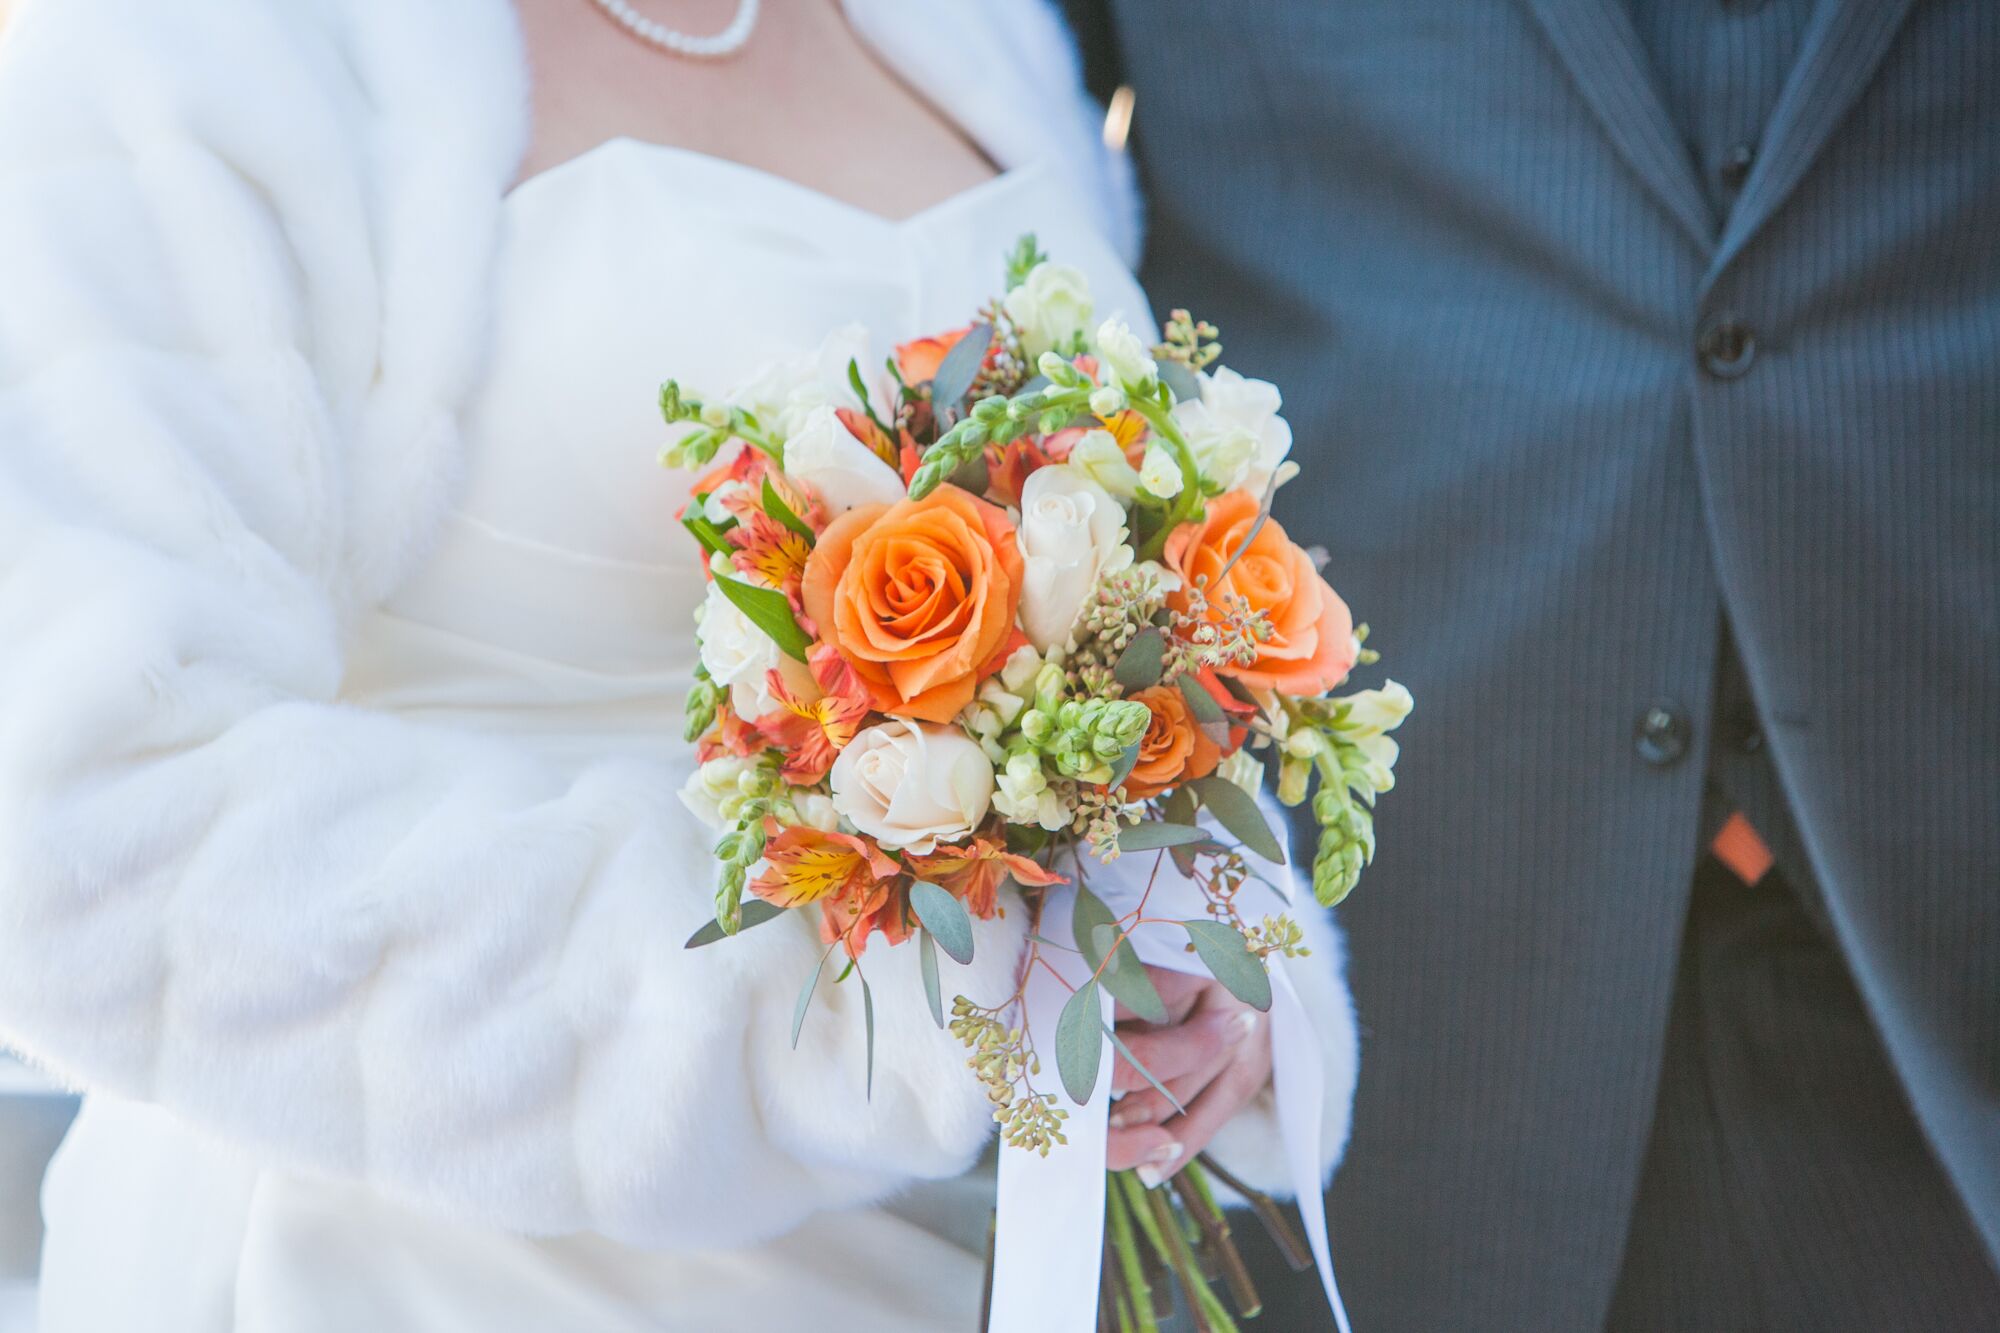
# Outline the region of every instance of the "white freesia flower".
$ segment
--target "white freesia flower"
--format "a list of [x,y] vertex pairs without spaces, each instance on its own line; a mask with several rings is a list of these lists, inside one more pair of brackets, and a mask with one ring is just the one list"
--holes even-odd
[[1021,625],[1036,648],[1047,649],[1065,644],[1078,617],[1102,577],[1130,566],[1134,554],[1128,544],[1124,511],[1099,484],[1080,471],[1066,465],[1050,465],[1034,471],[1023,486],[1019,538],[1024,567],[1020,609]]
[[1161,499],[1170,499],[1178,495],[1183,487],[1184,479],[1178,462],[1171,450],[1157,442],[1148,445],[1139,471],[1141,484],[1147,492]]
[[1025,355],[1031,361],[1067,342],[1087,327],[1093,308],[1087,279],[1078,268],[1044,261],[1029,272],[1024,282],[1006,295],[1002,306],[1020,334]]
[[807,667],[788,656],[711,582],[698,616],[699,659],[713,681],[729,689],[731,706],[738,715],[752,721],[779,706],[769,691],[767,672],[776,668],[788,689],[802,699],[818,699],[820,692]]
[[934,850],[938,841],[963,837],[986,818],[996,783],[992,765],[981,747],[956,727],[930,725],[895,719],[861,731],[841,752],[830,773],[833,804],[843,818],[884,847],[924,854]]
[[1085,433],[1072,449],[1067,465],[1087,477],[1120,501],[1129,501],[1135,497],[1140,481],[1139,471],[1131,466],[1115,437],[1107,430],[1094,429]]
[[1413,708],[1413,697],[1407,688],[1392,680],[1387,680],[1382,688],[1360,691],[1340,699],[1349,708],[1341,729],[1348,734],[1358,736],[1377,735],[1396,729],[1409,715]]
[[848,379],[849,361],[869,365],[867,330],[856,323],[833,331],[812,354],[768,365],[728,395],[728,403],[754,414],[762,426],[781,440],[788,440],[804,426],[807,416],[816,408],[831,405],[857,406]]
[[1066,827],[1073,818],[1055,791],[1050,788],[1038,756],[1031,754],[1018,754],[1008,758],[998,776],[998,788],[993,799],[993,808],[1013,824],[1038,824],[1050,831]]
[[684,805],[707,826],[718,830],[733,822],[736,808],[742,799],[738,784],[740,776],[756,767],[750,759],[725,754],[698,766],[689,776],[679,794]]
[[1100,325],[1096,337],[1096,348],[1099,360],[1115,382],[1137,386],[1157,376],[1157,365],[1143,342],[1122,319],[1113,318]]
[[1292,447],[1291,427],[1278,413],[1282,401],[1278,388],[1269,382],[1247,378],[1225,367],[1202,377],[1202,398],[1174,404],[1173,415],[1194,454],[1203,475],[1227,491],[1241,487],[1261,497]]
[[847,430],[831,405],[821,405],[807,413],[797,430],[786,440],[784,470],[789,477],[810,487],[825,503],[830,514],[837,516],[863,504],[894,503],[908,494],[899,473]]

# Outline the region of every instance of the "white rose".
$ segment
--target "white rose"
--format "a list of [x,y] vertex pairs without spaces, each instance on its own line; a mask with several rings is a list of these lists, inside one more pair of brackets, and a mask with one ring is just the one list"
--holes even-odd
[[831,770],[830,782],[835,809],[854,827],[883,846],[923,854],[933,851],[938,841],[963,837],[986,818],[995,786],[993,766],[980,746],[955,727],[919,724],[897,719],[863,730],[840,753]]
[[1175,404],[1173,416],[1190,445],[1204,476],[1226,490],[1242,487],[1261,498],[1292,446],[1291,427],[1278,413],[1282,401],[1278,388],[1269,382],[1246,378],[1225,367],[1202,377],[1202,398]]
[[809,487],[824,501],[831,515],[838,515],[864,504],[893,503],[906,497],[907,491],[899,474],[845,428],[831,406],[820,405],[809,412],[785,444],[784,473]]
[[1087,477],[1116,498],[1129,501],[1136,495],[1140,482],[1139,472],[1131,466],[1115,437],[1107,430],[1094,429],[1087,432],[1073,447],[1067,465]]
[[867,331],[860,325],[847,325],[830,333],[816,350],[804,356],[768,365],[728,395],[729,404],[753,413],[765,429],[784,441],[802,428],[809,413],[827,404],[856,406],[848,379],[848,363],[869,364]]
[[1032,472],[1022,489],[1019,537],[1024,569],[1020,608],[1021,624],[1033,645],[1042,650],[1063,645],[1101,578],[1129,566],[1134,554],[1126,542],[1127,531],[1124,511],[1101,486],[1080,471],[1065,465],[1050,465]]
[[1122,319],[1106,320],[1099,328],[1096,337],[1096,349],[1099,360],[1110,373],[1114,382],[1135,386],[1143,384],[1157,376],[1157,366],[1146,346]]
[[788,656],[711,582],[698,618],[699,658],[713,682],[729,688],[732,708],[740,716],[752,721],[779,706],[768,689],[768,671],[777,668],[788,689],[801,699],[817,699],[820,693],[807,667]]
[[1080,270],[1070,266],[1043,262],[1030,271],[1023,283],[1008,293],[1003,302],[1005,311],[1019,333],[1027,359],[1031,362],[1085,330],[1092,313],[1092,300],[1087,280]]

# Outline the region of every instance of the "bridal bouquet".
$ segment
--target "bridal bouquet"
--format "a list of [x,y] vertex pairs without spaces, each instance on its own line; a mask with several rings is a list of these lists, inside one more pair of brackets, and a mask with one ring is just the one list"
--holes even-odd
[[[932,1017],[964,1042],[1008,1145],[1043,1155],[1065,1141],[1066,1104],[1041,1078],[1050,1061],[1070,1105],[1090,1100],[1111,1031],[1107,994],[1143,1020],[1167,1017],[1133,945],[1142,927],[1175,931],[1179,949],[1249,1005],[1271,1007],[1270,958],[1303,952],[1300,927],[1283,910],[1246,914],[1248,883],[1284,897],[1261,867],[1285,862],[1284,847],[1256,798],[1273,757],[1279,801],[1309,804],[1320,834],[1310,882],[1323,905],[1345,897],[1373,852],[1372,802],[1389,785],[1409,695],[1398,686],[1333,696],[1369,650],[1315,558],[1269,517],[1273,493],[1296,473],[1277,389],[1217,365],[1216,329],[1177,310],[1157,341],[1114,319],[1095,325],[1083,275],[1043,256],[1029,236],[1008,259],[1005,291],[963,327],[901,344],[875,383],[862,371],[862,332],[842,331],[808,362],[775,367],[726,399],[701,398],[668,381],[660,408],[678,432],[663,461],[702,473],[680,518],[705,553],[706,591],[686,727],[701,760],[683,799],[719,831],[716,918],[688,943],[707,946],[794,908],[816,912],[826,951],[799,996],[793,1043],[829,959],[862,985],[873,1039],[864,957],[872,939],[915,940]],[[1178,1184],[1193,1224],[1128,1181],[1109,1190],[1109,1230],[1147,1261],[1111,1257],[1106,1316],[1148,1326],[1147,1274],[1167,1265],[1186,1276],[1222,1217],[1193,1167]],[[993,1009],[944,998],[937,953],[970,962],[973,921],[1011,910],[1029,915],[1022,993]],[[1088,867],[1144,852],[1166,859],[1199,894],[1199,910],[1163,917],[1146,893],[1113,907],[1091,890]],[[1039,958],[1059,950],[1079,975],[1048,1034],[1020,1018],[1022,996]],[[1042,918],[1061,903],[1068,931]],[[1228,1323],[1210,1295],[1209,1326]]]

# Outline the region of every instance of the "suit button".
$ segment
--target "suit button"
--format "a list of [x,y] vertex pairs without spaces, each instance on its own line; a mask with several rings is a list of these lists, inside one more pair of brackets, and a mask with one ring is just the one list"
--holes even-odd
[[1680,706],[1672,701],[1661,700],[1650,703],[1642,713],[1635,729],[1635,749],[1642,759],[1653,765],[1663,767],[1673,764],[1685,754],[1691,730],[1687,716]]
[[1718,167],[1718,174],[1724,186],[1732,190],[1739,189],[1747,179],[1755,159],[1756,149],[1752,143],[1737,143],[1725,151]]
[[1733,316],[1724,315],[1711,322],[1701,330],[1697,340],[1697,352],[1702,366],[1712,376],[1724,379],[1733,379],[1747,372],[1755,358],[1755,340],[1750,330]]

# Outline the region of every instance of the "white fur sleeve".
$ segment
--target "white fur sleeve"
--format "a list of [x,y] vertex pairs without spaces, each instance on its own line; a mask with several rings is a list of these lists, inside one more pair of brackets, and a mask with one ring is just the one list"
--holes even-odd
[[[361,1179],[395,1195],[523,1231],[594,1230],[635,1243],[712,1246],[783,1232],[809,1212],[964,1168],[991,1126],[958,1046],[929,1022],[911,949],[868,952],[879,1027],[873,1100],[865,1096],[859,986],[826,981],[798,1052],[789,1050],[792,1003],[819,950],[796,913],[719,948],[681,948],[707,911],[706,841],[677,804],[668,773],[639,763],[604,763],[569,781],[497,738],[420,725],[338,704],[345,620],[413,536],[383,516],[442,485],[426,473],[453,429],[449,410],[421,408],[394,306],[460,298],[451,255],[430,264],[362,213],[372,189],[362,97],[294,92],[347,77],[319,33],[281,41],[291,5],[40,0],[0,52],[0,1036],[73,1084],[156,1102],[285,1166]],[[961,989],[987,1000],[1010,989],[1020,913],[986,929]]]

